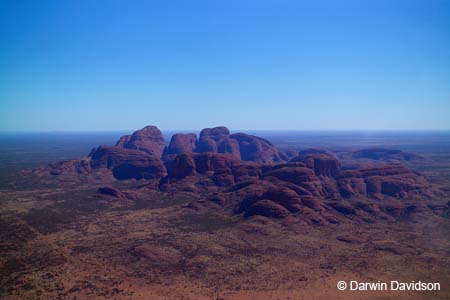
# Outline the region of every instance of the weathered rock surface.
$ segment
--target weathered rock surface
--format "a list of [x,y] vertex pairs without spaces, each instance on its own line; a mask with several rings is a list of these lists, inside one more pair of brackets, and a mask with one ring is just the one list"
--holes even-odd
[[319,155],[310,155],[306,156],[305,161],[306,165],[312,168],[317,176],[335,177],[339,174],[340,170],[340,162],[334,157],[327,155]]
[[423,158],[422,156],[412,153],[404,152],[400,150],[395,149],[377,148],[367,148],[369,149],[364,149],[353,152],[353,158],[361,159],[362,158],[366,159],[379,160],[387,161],[394,160],[403,160],[407,161],[419,159]]
[[268,217],[279,218],[283,218],[288,216],[289,212],[286,208],[279,204],[271,200],[260,200],[249,207],[245,214],[245,216],[250,217],[248,216],[259,215]]
[[180,179],[184,178],[188,176],[194,176],[197,174],[196,169],[196,165],[192,156],[190,156],[186,154],[180,154],[182,155],[177,155],[174,160],[170,163],[170,167],[168,167],[168,177],[176,179]]
[[172,154],[193,153],[196,147],[197,142],[197,138],[196,134],[191,133],[193,134],[174,134],[171,139],[170,143],[168,147],[164,153],[165,155]]
[[122,147],[129,149],[133,149],[143,151],[158,158],[162,156],[165,146],[165,142],[162,134],[160,130],[155,126],[148,126],[136,131],[130,136],[122,136],[119,140],[116,145]]
[[204,152],[224,153],[228,153],[240,159],[240,153],[239,146],[236,140],[230,138],[230,131],[225,127],[216,127],[214,128],[206,128],[201,131],[200,136],[195,152],[201,153]]
[[[358,169],[340,171],[339,161],[333,156],[322,154],[311,154],[301,157],[302,162],[294,162],[275,164],[266,164],[242,161],[228,154],[210,153],[199,153],[178,155],[173,159],[169,176],[174,181],[190,177],[189,185],[201,183],[204,178],[210,178],[213,185],[220,187],[233,187],[233,194],[238,198],[237,213],[242,213],[246,216],[259,215],[278,217],[286,216],[284,209],[294,214],[306,208],[319,211],[331,209],[342,215],[355,215],[359,209],[367,212],[371,206],[359,207],[350,205],[346,202],[336,201],[325,205],[324,199],[333,199],[359,197],[372,197],[376,198],[389,197],[402,198],[407,196],[409,192],[419,192],[427,187],[426,181],[420,175],[405,167],[397,164],[378,166],[363,166]],[[260,205],[256,203],[263,200],[267,200]],[[390,210],[389,214],[394,214],[394,210]]]
[[339,188],[343,197],[350,197],[359,195],[376,197],[378,198],[384,195],[396,197],[406,197],[410,191],[411,192],[420,191],[428,186],[425,179],[417,173],[399,164],[391,164],[383,166],[362,168],[355,170],[347,170],[342,172],[338,179]]
[[124,135],[120,137],[120,138],[115,145],[115,146],[124,148],[126,144],[130,141],[131,135]]
[[299,155],[304,156],[306,156],[312,154],[321,154],[330,156],[334,156],[335,155],[331,152],[325,149],[313,148],[304,148],[306,149],[302,149],[299,153]]
[[238,142],[240,154],[242,160],[258,162],[266,163],[267,162],[281,162],[283,161],[277,148],[273,144],[266,140],[262,138],[256,136],[250,135],[243,133],[237,133],[230,136],[230,137]]
[[331,177],[335,177],[339,174],[340,168],[340,163],[337,158],[329,154],[319,153],[311,153],[313,154],[300,155],[292,159],[291,158],[291,162],[303,162],[307,167],[312,169],[317,176]]
[[136,179],[154,179],[161,178],[167,175],[166,169],[162,161],[154,156],[142,151],[111,146],[99,146],[91,155],[91,168],[104,168],[111,169],[115,177],[120,180],[133,178]]
[[230,131],[225,127],[217,127],[213,128],[206,128],[201,131],[199,140],[195,149],[195,152],[200,153],[208,152],[219,153],[228,153],[239,159],[246,161],[251,161],[264,163],[269,162],[282,162],[283,160],[277,148],[270,142],[262,138],[255,136],[242,133],[238,133],[230,135]]
[[109,196],[116,198],[123,199],[127,199],[127,197],[124,193],[117,189],[116,188],[107,186],[108,187],[102,187],[98,188],[97,193],[97,194]]
[[[236,192],[242,200],[238,204],[236,208],[236,213],[243,213],[248,216],[261,214],[263,207],[269,207],[276,208],[281,206],[283,210],[282,216],[290,212],[294,213],[300,211],[302,207],[302,201],[300,197],[296,192],[285,186],[272,183],[269,181],[258,181],[243,187]],[[261,206],[257,206],[256,204],[261,201],[267,201],[269,200],[278,206],[266,203]]]
[[288,163],[290,164],[285,164],[280,167],[270,171],[264,173],[262,177],[267,179],[269,177],[274,177],[282,181],[288,182],[292,183],[309,191],[312,195],[319,196],[324,194],[321,182],[311,169],[294,163]]
[[52,175],[58,175],[70,173],[81,174],[89,174],[91,170],[91,168],[90,163],[88,159],[74,159],[72,160],[68,160],[55,163],[51,164],[50,167],[51,168],[50,173]]
[[[66,161],[50,165],[46,173],[66,181],[76,177],[69,174],[80,174],[86,176],[97,171],[97,177],[101,178],[103,174],[112,175],[118,180],[133,179],[148,179],[153,188],[158,188],[162,191],[180,191],[195,199],[204,197],[205,203],[216,203],[224,208],[247,217],[258,215],[267,217],[282,218],[292,215],[301,215],[312,223],[339,222],[339,217],[350,218],[359,217],[369,220],[374,217],[381,217],[387,220],[398,217],[406,212],[423,211],[427,208],[416,203],[406,204],[390,201],[372,202],[371,198],[381,199],[387,197],[391,200],[405,198],[414,193],[423,193],[431,187],[420,174],[398,163],[356,162],[353,166],[343,168],[336,156],[326,150],[310,149],[280,153],[276,147],[267,140],[243,133],[231,134],[226,127],[207,128],[202,131],[198,140],[195,134],[174,134],[162,157],[164,142],[161,132],[155,126],[148,126],[130,135],[122,136],[115,146],[101,146],[92,150],[87,158]],[[99,189],[98,194],[125,199],[127,195],[113,188],[107,187]],[[296,156],[285,163],[282,158]],[[194,205],[198,210],[201,204]]]
[[299,155],[299,151],[295,150],[288,150],[286,151],[279,151],[280,158],[285,161],[288,161],[295,157]]

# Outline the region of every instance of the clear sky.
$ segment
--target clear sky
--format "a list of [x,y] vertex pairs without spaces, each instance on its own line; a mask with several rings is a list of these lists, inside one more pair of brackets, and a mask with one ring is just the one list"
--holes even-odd
[[60,0],[50,1],[0,0],[0,130],[132,130],[152,123],[164,130],[179,129],[196,129],[218,125],[225,125],[235,129],[450,129],[450,0],[382,0],[354,1],[220,0],[168,1]]

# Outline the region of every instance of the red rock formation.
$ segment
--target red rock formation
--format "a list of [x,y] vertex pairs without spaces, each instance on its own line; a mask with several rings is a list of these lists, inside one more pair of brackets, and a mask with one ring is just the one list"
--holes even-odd
[[199,140],[195,149],[195,152],[200,153],[208,152],[219,153],[227,153],[245,161],[264,162],[282,162],[283,160],[277,148],[270,142],[262,138],[242,133],[238,133],[230,135],[230,131],[225,127],[217,127],[213,128],[206,128],[201,131]]
[[[341,169],[339,161],[331,154],[315,149],[305,150],[288,163],[280,162],[282,158],[274,145],[264,139],[241,133],[231,135],[226,127],[218,127],[203,130],[197,143],[195,134],[175,134],[164,156],[159,159],[164,147],[161,133],[156,127],[148,126],[130,136],[122,136],[115,146],[101,146],[93,150],[87,158],[62,162],[51,165],[42,172],[53,178],[58,176],[61,181],[87,177],[90,173],[111,178],[112,173],[116,179],[155,179],[150,182],[154,187],[159,186],[162,191],[174,190],[189,193],[194,198],[210,199],[207,203],[213,202],[246,216],[258,215],[277,218],[283,218],[291,214],[300,215],[311,222],[319,223],[327,221],[338,222],[339,218],[362,218],[383,217],[391,219],[401,215],[407,210],[427,209],[416,204],[405,206],[402,201],[380,201],[370,202],[369,197],[379,198],[388,197],[403,198],[412,193],[421,193],[429,187],[424,178],[417,173],[399,164],[392,164],[381,165],[377,163],[356,165],[351,169]],[[98,193],[121,197],[120,192],[106,187]]]
[[172,154],[193,153],[195,149],[197,142],[197,138],[196,134],[191,133],[193,134],[174,134],[171,139],[170,143],[168,147],[164,153],[165,155]]
[[313,172],[311,169],[293,164],[284,164],[281,168],[277,168],[271,171],[267,172],[263,174],[263,178],[267,178],[270,177],[274,177],[282,181],[290,182],[303,188],[311,192],[312,196],[313,195],[319,196],[324,194],[321,182]]
[[152,179],[161,178],[167,175],[165,166],[161,160],[143,151],[110,146],[100,146],[91,154],[91,168],[107,168],[112,170],[114,175],[118,179],[128,179],[132,178],[139,179],[145,178],[146,179]]
[[302,201],[298,194],[294,191],[287,187],[283,186],[276,186],[275,188],[269,189],[262,195],[262,198],[271,199],[275,202],[281,205],[291,212],[297,212],[301,210],[302,205]]
[[63,161],[56,163],[51,164],[50,167],[50,174],[53,175],[57,175],[70,173],[81,174],[88,174],[91,172],[91,168],[89,160],[85,159],[76,159],[72,160],[69,160]]
[[[295,213],[301,211],[304,204],[302,200],[302,196],[298,195],[295,191],[284,185],[279,183],[275,183],[264,180],[262,181],[257,181],[241,187],[234,192],[240,200],[236,208],[236,213],[244,213],[245,216],[258,215],[270,216],[268,211],[272,211],[273,217],[282,217],[286,216],[290,213]],[[306,196],[305,199],[311,196]],[[263,203],[259,205],[261,201]]]
[[196,166],[196,170],[200,173],[213,173],[219,171],[223,171],[231,173],[231,167],[235,159],[231,156],[226,154],[210,153],[203,153],[194,155],[194,158]]
[[196,166],[193,158],[190,156],[186,154],[182,154],[177,156],[176,156],[172,163],[171,162],[171,167],[168,171],[170,178],[179,179],[181,179],[188,176],[194,176],[197,174],[196,170]]
[[115,146],[124,148],[126,144],[130,141],[131,135],[124,135],[120,137],[120,138],[115,145]]
[[325,149],[311,148],[307,148],[302,150],[298,153],[300,154],[298,155],[305,156],[312,154],[321,154],[325,155],[332,156],[334,157],[333,153]]
[[329,207],[330,206],[337,211],[342,214],[347,215],[356,214],[357,211],[348,203],[347,203],[344,201],[336,201],[338,202],[333,202],[329,203]]
[[338,180],[339,186],[339,190],[341,194],[344,198],[349,198],[353,196],[360,195],[367,195],[367,186],[365,182],[365,179],[360,177],[347,177],[343,176]]
[[129,138],[126,136],[121,137],[117,144],[118,146],[124,143],[124,148],[131,149],[140,150],[148,153],[158,158],[162,156],[165,146],[165,142],[163,136],[161,132],[157,127],[153,126],[147,126],[143,128],[134,132]]
[[340,167],[340,163],[334,156],[326,154],[313,154],[301,155],[296,157],[291,160],[291,162],[296,162],[300,161],[305,163],[307,167],[311,168],[317,176],[332,177],[336,177],[339,173]]
[[238,163],[234,163],[232,167],[232,173],[234,177],[236,182],[240,182],[245,181],[257,179],[261,177],[262,173],[261,167],[257,164],[248,162],[242,162]]
[[395,160],[405,160],[407,161],[420,159],[424,158],[422,156],[412,153],[404,152],[400,150],[395,149],[377,148],[367,148],[369,149],[364,149],[353,152],[353,157],[358,159],[362,158],[376,160],[382,160],[386,161]]
[[236,140],[230,138],[230,133],[227,127],[216,127],[214,128],[206,128],[201,131],[200,136],[195,152],[201,153],[206,152],[223,153],[227,153],[231,154],[237,158],[240,158],[239,146]]
[[398,197],[406,197],[409,192],[419,191],[427,187],[427,184],[424,178],[415,172],[399,164],[391,164],[387,165],[374,167],[369,167],[353,170],[344,171],[339,177],[338,182],[342,196],[346,197],[350,197],[358,195],[380,197],[383,195]]
[[109,196],[121,199],[127,199],[128,197],[123,193],[119,190],[113,187],[99,187],[97,191],[98,194],[103,195]]
[[199,154],[194,156],[196,167],[197,172],[204,174],[210,175],[212,179],[217,185],[222,186],[230,186],[234,184],[234,177],[232,171],[233,162],[239,162],[239,160],[229,154],[207,153]]
[[228,154],[215,153],[207,152],[208,153],[194,154],[184,154],[173,157],[165,157],[166,162],[166,166],[169,171],[169,177],[172,181],[182,179],[188,176],[193,176],[198,173],[206,175],[212,179],[214,183],[220,186],[231,186],[236,182],[240,182],[245,180],[256,179],[261,176],[261,170],[258,164],[250,162],[244,162]]
[[274,218],[284,218],[288,216],[290,214],[288,210],[279,204],[278,204],[271,200],[260,200],[249,207],[247,211],[245,212],[245,216],[248,217],[255,215],[259,215]]
[[279,151],[280,158],[285,161],[288,161],[295,157],[299,155],[299,151],[295,150],[288,150],[286,151]]
[[242,133],[238,133],[230,135],[230,137],[238,142],[241,159],[246,161],[263,162],[261,163],[272,162],[281,162],[283,161],[277,148],[273,144],[266,140],[262,138],[255,136]]

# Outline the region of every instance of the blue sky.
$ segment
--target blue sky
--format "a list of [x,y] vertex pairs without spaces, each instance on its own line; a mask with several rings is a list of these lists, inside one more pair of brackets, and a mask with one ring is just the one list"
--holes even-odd
[[111,0],[37,1],[3,0],[0,4],[0,130],[132,130],[152,123],[165,130],[180,129],[196,129],[217,125],[225,125],[234,129],[450,129],[450,1],[429,0],[317,1],[289,1],[285,0],[235,1],[117,1]]

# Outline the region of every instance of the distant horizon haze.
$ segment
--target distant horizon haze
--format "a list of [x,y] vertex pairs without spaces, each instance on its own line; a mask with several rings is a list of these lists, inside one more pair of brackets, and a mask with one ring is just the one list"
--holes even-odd
[[[285,132],[300,133],[342,133],[397,133],[422,133],[431,132],[435,133],[444,132],[450,132],[450,129],[237,129],[231,128],[225,125],[219,125],[201,128],[187,129],[166,129],[156,126],[160,129],[162,133],[199,133],[206,128],[211,128],[219,126],[224,126],[228,128],[231,133],[236,132],[252,132],[256,133],[261,132],[261,133],[268,132],[266,133],[274,132],[281,133]],[[146,126],[132,129],[91,130],[0,130],[0,134],[37,134],[41,133],[46,134],[58,134],[71,133],[75,134],[80,133],[80,134],[87,133],[97,134],[108,133],[132,133],[137,130],[141,129]]]

